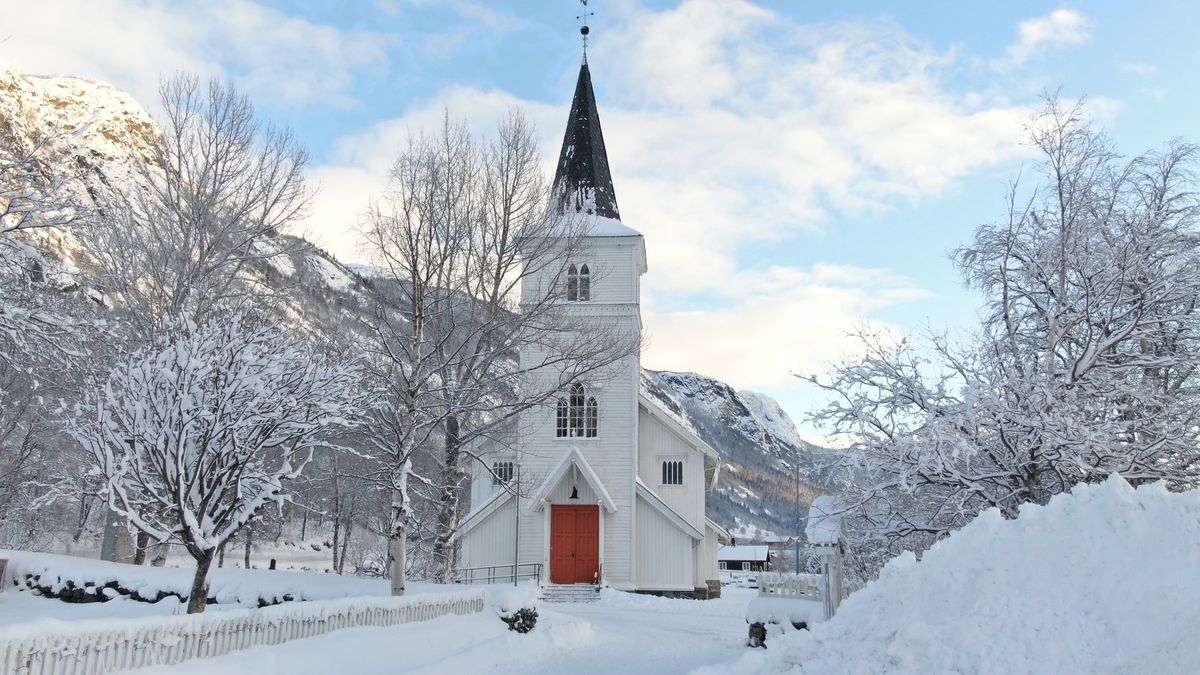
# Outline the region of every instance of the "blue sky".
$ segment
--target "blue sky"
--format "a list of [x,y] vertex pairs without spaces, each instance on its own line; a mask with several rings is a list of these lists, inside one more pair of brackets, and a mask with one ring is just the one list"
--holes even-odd
[[[816,372],[856,351],[844,332],[862,324],[897,333],[970,326],[979,300],[962,288],[946,253],[967,241],[974,225],[1003,216],[1005,185],[1031,158],[1021,141],[1021,125],[1048,89],[1088,99],[1089,111],[1128,155],[1178,136],[1200,140],[1199,45],[1200,3],[864,2],[593,0],[591,63],[621,212],[628,224],[646,233],[650,268],[644,287],[648,367],[692,370],[775,395],[798,420],[820,400],[789,373]],[[314,154],[311,174],[321,193],[304,231],[345,260],[362,260],[352,228],[367,199],[382,188],[385,169],[408,133],[432,126],[444,109],[486,131],[511,105],[523,108],[540,129],[548,168],[556,155],[580,57],[576,1],[383,0],[355,2],[228,0],[165,2],[111,0],[30,2],[0,0],[0,12],[21,32],[0,30],[0,61],[32,74],[68,74],[103,79],[131,92],[151,110],[159,74],[182,68],[233,79],[250,93],[265,116],[292,126]]]

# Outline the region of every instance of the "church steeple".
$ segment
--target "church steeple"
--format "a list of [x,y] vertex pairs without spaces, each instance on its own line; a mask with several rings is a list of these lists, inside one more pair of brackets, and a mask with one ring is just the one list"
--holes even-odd
[[554,197],[560,210],[587,213],[619,220],[619,214],[588,65],[585,57],[580,70],[553,185]]

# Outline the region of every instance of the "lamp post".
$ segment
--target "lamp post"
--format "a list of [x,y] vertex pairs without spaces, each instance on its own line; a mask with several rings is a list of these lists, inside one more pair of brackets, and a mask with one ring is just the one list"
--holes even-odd
[[800,574],[800,486],[799,457],[799,449],[798,447],[794,458],[795,508],[794,536],[795,558],[795,566],[794,570],[797,575]]
[[514,530],[514,550],[513,579],[514,587],[518,586],[519,554],[520,514],[520,508],[519,504],[520,496],[520,463],[515,461],[514,472],[514,510],[515,525]]

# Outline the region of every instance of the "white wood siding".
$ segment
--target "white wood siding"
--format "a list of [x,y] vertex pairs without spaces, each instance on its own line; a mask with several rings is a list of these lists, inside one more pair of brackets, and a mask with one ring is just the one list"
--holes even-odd
[[[642,479],[661,499],[699,531],[704,531],[705,526],[704,495],[704,458],[700,451],[648,412],[643,406],[639,408],[639,474]],[[684,461],[684,485],[662,485],[662,462],[665,458]]]
[[[465,568],[512,564],[514,557],[514,533],[515,519],[514,506],[511,499],[490,514],[463,537],[460,555],[460,567]],[[522,558],[521,562],[537,562],[537,560],[526,560]]]
[[[549,495],[552,504],[569,504],[594,505],[599,503],[598,496],[587,481],[581,476],[575,477],[572,470],[568,470],[566,475]],[[572,487],[577,489],[577,500],[571,500]]]
[[718,532],[711,527],[706,525],[703,531],[705,535],[704,539],[698,546],[698,554],[696,560],[694,582],[697,587],[703,587],[708,580],[715,580],[719,579],[718,553],[719,547]]
[[637,587],[641,590],[693,590],[693,540],[651,505],[638,497],[637,504]]
[[[594,239],[582,246],[570,260],[564,259],[562,266],[563,271],[570,264],[588,264],[590,275],[591,303],[637,303],[639,290],[637,262],[639,239],[635,237],[603,237]],[[530,276],[522,288],[526,299],[546,297],[544,289],[554,280],[555,270],[545,269],[539,274]],[[565,284],[565,272],[561,277],[561,282]],[[565,287],[562,294],[565,299]]]

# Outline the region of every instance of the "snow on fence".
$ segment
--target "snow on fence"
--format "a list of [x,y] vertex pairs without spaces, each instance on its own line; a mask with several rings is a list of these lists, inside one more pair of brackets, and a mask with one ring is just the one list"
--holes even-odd
[[451,614],[463,615],[484,611],[486,592],[482,590],[442,593],[402,598],[349,598],[340,600],[293,603],[256,610],[234,610],[197,615],[118,620],[110,619],[65,624],[58,622],[41,622],[6,630],[8,634],[0,638],[0,672],[15,675],[92,675],[111,671],[160,664],[169,665],[196,658],[217,656],[254,646],[277,644],[346,628],[365,626],[389,626],[424,621]]
[[822,583],[820,575],[804,574],[762,573],[758,576],[757,583],[760,596],[773,597],[797,597],[818,599],[822,598]]

